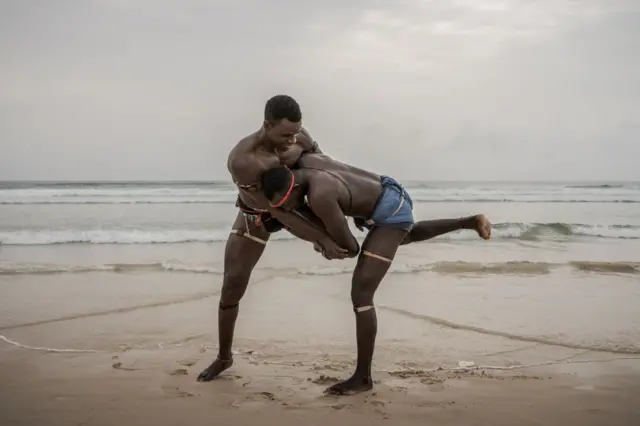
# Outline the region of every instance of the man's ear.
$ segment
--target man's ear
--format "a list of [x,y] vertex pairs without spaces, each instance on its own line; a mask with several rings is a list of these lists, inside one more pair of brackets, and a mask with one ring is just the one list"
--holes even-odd
[[272,125],[271,124],[268,120],[264,120],[263,123],[263,127],[268,130],[271,129]]

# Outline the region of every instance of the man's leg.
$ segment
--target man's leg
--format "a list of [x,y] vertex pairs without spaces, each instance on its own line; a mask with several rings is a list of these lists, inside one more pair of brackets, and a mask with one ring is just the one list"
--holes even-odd
[[491,235],[491,224],[485,215],[481,214],[464,218],[454,219],[442,219],[417,222],[403,241],[401,245],[423,241],[445,234],[455,231],[463,229],[475,230],[482,239],[489,239]]
[[[232,232],[227,241],[225,250],[223,284],[219,303],[218,318],[219,350],[216,358],[211,365],[201,372],[197,379],[199,381],[211,381],[233,364],[232,353],[232,347],[235,325],[239,309],[239,303],[245,292],[252,272],[264,250],[270,234],[262,228],[257,228],[251,221],[245,221],[243,214],[239,212],[232,228]],[[244,235],[238,235],[248,232]]]
[[325,392],[336,395],[348,395],[366,391],[371,389],[373,385],[371,374],[371,367],[377,331],[377,318],[373,300],[378,286],[386,274],[401,242],[408,232],[399,228],[381,227],[374,227],[366,237],[352,279],[351,297],[356,318],[357,352],[357,365],[354,374],[348,380],[329,387]]

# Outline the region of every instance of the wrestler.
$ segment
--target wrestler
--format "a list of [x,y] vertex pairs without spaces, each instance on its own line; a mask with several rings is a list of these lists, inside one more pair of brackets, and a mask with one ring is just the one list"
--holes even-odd
[[354,394],[372,389],[373,383],[371,368],[377,330],[377,319],[374,304],[374,295],[380,283],[386,274],[400,245],[422,241],[460,229],[474,230],[484,239],[490,239],[491,224],[483,214],[457,219],[445,219],[415,222],[413,215],[413,201],[404,187],[392,177],[379,175],[332,159],[326,155],[314,154],[305,154],[297,161],[298,168],[294,170],[278,165],[267,170],[261,175],[262,190],[272,206],[277,206],[285,210],[299,209],[306,203],[336,243],[350,251],[359,249],[357,241],[349,229],[345,216],[356,217],[357,223],[370,230],[363,243],[352,278],[351,298],[356,317],[357,361],[355,372],[350,378],[327,389],[330,394]]
[[358,251],[349,251],[338,246],[322,228],[315,226],[300,213],[271,207],[262,193],[259,182],[260,174],[273,166],[284,165],[293,169],[302,153],[321,153],[320,149],[309,133],[302,127],[302,113],[299,105],[291,96],[277,95],[267,100],[264,111],[264,120],[260,129],[239,141],[232,149],[228,157],[227,166],[239,193],[236,205],[239,210],[225,247],[223,281],[219,303],[218,318],[219,347],[217,357],[198,377],[197,381],[210,381],[233,364],[232,347],[235,324],[238,314],[240,301],[245,292],[252,272],[260,258],[272,233],[285,229],[300,238],[313,243],[315,247],[321,247],[324,255],[329,259],[338,259],[357,256]]

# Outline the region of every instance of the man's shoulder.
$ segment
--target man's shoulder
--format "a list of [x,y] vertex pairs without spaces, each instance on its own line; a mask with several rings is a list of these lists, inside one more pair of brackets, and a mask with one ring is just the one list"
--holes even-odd
[[332,198],[337,199],[339,195],[336,179],[324,172],[317,170],[309,178],[308,198],[311,204],[312,199],[317,202],[325,201]]
[[228,170],[233,174],[240,172],[248,168],[252,169],[259,165],[260,161],[260,158],[252,148],[255,141],[255,133],[246,136],[239,140],[230,151],[228,156],[227,163]]
[[300,132],[297,138],[297,143],[300,144],[304,151],[308,151],[313,152],[317,147],[317,143],[316,143],[307,129],[303,127]]
[[234,177],[236,181],[240,183],[249,184],[259,178],[260,174],[271,167],[278,164],[277,160],[272,163],[261,156],[253,153],[248,153],[234,157],[228,164],[228,168],[230,172]]

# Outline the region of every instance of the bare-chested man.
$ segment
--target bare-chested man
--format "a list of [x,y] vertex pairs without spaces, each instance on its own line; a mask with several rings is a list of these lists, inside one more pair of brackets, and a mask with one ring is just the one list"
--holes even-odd
[[359,249],[358,244],[349,228],[345,216],[357,217],[357,222],[370,230],[365,240],[353,274],[351,296],[356,319],[357,351],[357,365],[354,373],[350,378],[327,389],[330,394],[354,394],[372,389],[371,367],[377,331],[377,320],[374,305],[374,296],[379,284],[385,276],[400,245],[425,240],[460,229],[473,229],[484,239],[490,239],[491,225],[485,215],[477,215],[459,219],[447,219],[415,222],[413,215],[413,202],[407,191],[393,178],[380,175],[336,161],[325,155],[305,154],[298,161],[298,169],[292,171],[285,166],[274,166],[261,175],[262,190],[272,205],[286,209],[297,209],[306,203],[327,230],[333,240],[350,251]]
[[232,344],[239,303],[246,290],[252,272],[260,258],[271,233],[276,232],[284,228],[301,239],[312,242],[317,247],[321,247],[327,259],[338,259],[357,256],[359,250],[349,251],[336,244],[323,229],[316,227],[301,214],[271,207],[260,189],[259,176],[267,169],[280,165],[294,168],[301,154],[305,152],[322,153],[317,144],[303,127],[301,109],[294,99],[285,95],[277,95],[268,100],[265,106],[263,125],[260,129],[239,141],[229,154],[227,167],[240,192],[236,204],[239,210],[225,249],[223,282],[218,311],[219,348],[217,357],[198,377],[198,381],[210,381],[232,365]]

